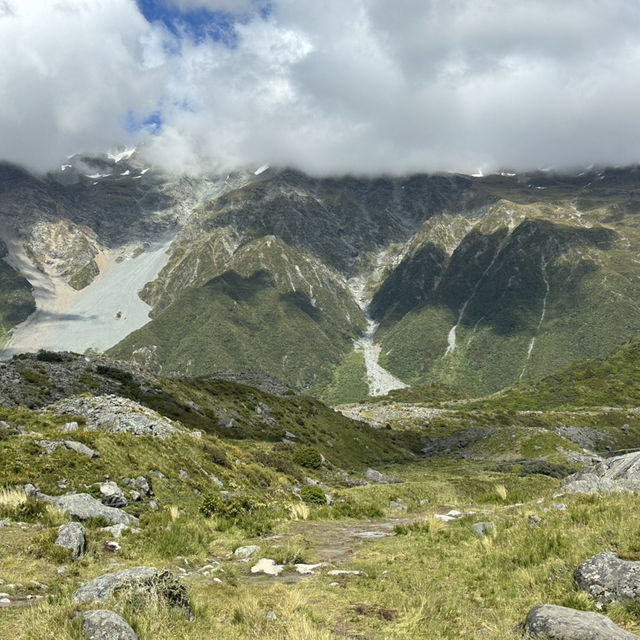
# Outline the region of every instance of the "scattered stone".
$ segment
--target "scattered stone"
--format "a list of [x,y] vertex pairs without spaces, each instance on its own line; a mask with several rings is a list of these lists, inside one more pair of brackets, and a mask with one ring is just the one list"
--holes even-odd
[[640,494],[640,452],[635,452],[606,459],[591,467],[586,468],[568,477],[561,490],[565,493],[594,493],[598,492],[607,493],[619,491],[626,491]]
[[8,598],[10,597],[8,593],[0,592],[0,598]]
[[626,433],[627,432],[629,431],[630,427],[631,426],[627,423],[626,423],[621,426],[621,430]]
[[525,631],[534,638],[543,638],[547,640],[630,640],[639,638],[634,634],[626,631],[614,624],[609,618],[597,613],[581,611],[554,605],[542,605],[533,608],[528,614],[525,625]]
[[58,575],[62,575],[66,573],[68,570],[66,566],[59,566],[61,567],[57,567],[56,572]]
[[128,502],[120,488],[114,481],[108,481],[99,484],[100,492],[104,496],[103,501],[107,506],[118,508],[122,508],[127,506]]
[[437,514],[436,513],[435,518],[443,522],[448,522],[456,520],[456,518],[445,514]]
[[640,603],[640,562],[621,560],[612,552],[602,552],[579,565],[574,573],[574,578],[578,586],[589,593],[600,605],[606,605],[621,600],[631,600]]
[[30,580],[30,583],[36,587],[41,589],[43,590],[47,590],[49,589],[48,585],[39,581],[35,580]]
[[141,501],[142,500],[142,496],[141,495],[138,491],[132,490],[129,493],[130,496],[132,501],[137,502]]
[[124,589],[128,589],[143,593],[153,593],[169,602],[172,606],[181,607],[190,617],[192,615],[187,592],[185,588],[170,571],[158,571],[155,567],[139,566],[98,577],[83,585],[73,594],[74,601],[80,603],[105,601],[115,593]]
[[298,436],[288,431],[285,431],[285,437],[288,439],[293,440],[297,440],[298,438]]
[[174,423],[156,412],[130,399],[111,394],[87,397],[83,396],[68,398],[48,407],[47,410],[60,414],[72,414],[84,416],[86,420],[85,429],[89,431],[98,430],[105,431],[109,433],[128,433],[138,436],[149,435],[160,438],[167,438],[179,432]]
[[273,576],[277,576],[284,570],[284,565],[280,565],[276,564],[274,560],[265,558],[258,560],[257,564],[251,567],[251,573],[262,573]]
[[235,557],[245,562],[249,561],[253,555],[259,551],[259,546],[253,545],[248,545],[246,546],[242,546],[235,549],[234,554]]
[[10,600],[8,597],[1,597],[0,600],[0,604],[10,604],[11,601]]
[[81,443],[74,440],[66,440],[62,442],[67,449],[72,450],[81,455],[85,455],[91,458],[99,458],[99,452]]
[[56,450],[63,443],[60,441],[51,441],[43,439],[39,441],[39,445],[44,451],[39,455],[43,456],[53,454]]
[[294,565],[297,572],[302,575],[313,575],[317,569],[326,566],[326,563],[306,564],[299,563]]
[[151,500],[148,504],[149,508],[154,511],[158,511],[159,508],[155,500]]
[[[153,492],[150,481],[146,478],[141,475],[134,479],[128,478],[123,478],[122,483],[126,486],[130,486],[142,495],[146,497],[150,497],[153,496]],[[159,474],[158,477],[166,478],[165,476],[159,472],[149,472],[154,475]]]
[[377,470],[369,467],[365,473],[365,478],[371,482],[378,483],[388,483],[389,481],[388,477],[383,474]]
[[492,522],[479,522],[472,525],[472,529],[474,533],[477,537],[482,538],[491,533],[495,531],[495,524]]
[[79,428],[78,422],[74,421],[70,422],[67,422],[62,428],[63,431],[77,431]]
[[104,543],[104,550],[110,553],[114,553],[120,550],[121,550],[121,545],[115,541],[108,541]]
[[9,527],[11,524],[11,522],[7,520],[0,520],[0,528],[3,527]]
[[398,510],[405,511],[407,510],[407,506],[404,502],[404,501],[400,499],[396,500],[397,501],[391,500],[389,503],[389,508],[393,510]]
[[365,572],[356,570],[339,570],[331,570],[327,572],[327,575],[332,577],[337,576],[351,575],[358,576],[362,576],[367,577],[367,574]]
[[542,521],[542,518],[536,515],[530,515],[528,518],[528,524],[529,528],[537,528],[541,525]]
[[356,532],[352,533],[352,537],[356,537],[364,539],[377,539],[394,535],[389,531],[364,531],[362,532]]
[[190,476],[188,472],[183,469],[182,468],[179,472],[180,477],[183,479],[190,479]]
[[112,611],[104,610],[90,610],[82,612],[82,630],[83,636],[89,640],[137,640],[137,636],[129,624],[120,616]]
[[560,511],[565,511],[568,509],[567,508],[566,504],[562,503],[553,503],[552,506],[553,509]]
[[277,618],[276,614],[272,611],[269,611],[265,616],[266,619],[269,620],[276,620]]
[[57,546],[72,550],[72,561],[84,555],[86,547],[86,532],[85,528],[82,524],[75,522],[72,522],[61,525],[58,529],[58,536],[55,542]]
[[319,482],[309,477],[305,477],[304,480],[305,485],[310,486],[315,486],[319,485]]
[[128,531],[132,534],[139,534],[141,530],[137,528],[133,527],[132,527],[122,523],[118,524],[100,528],[101,530],[111,534],[113,537],[117,538],[121,537],[121,536],[124,531]]
[[113,524],[138,524],[138,519],[128,514],[121,509],[105,505],[88,494],[83,493],[77,494],[71,493],[56,497],[43,494],[38,492],[37,496],[60,510],[69,513],[71,516],[80,520],[86,520],[91,518],[102,517]]
[[160,471],[158,470],[151,470],[150,469],[149,474],[156,477],[160,479],[165,479],[166,481],[167,477]]

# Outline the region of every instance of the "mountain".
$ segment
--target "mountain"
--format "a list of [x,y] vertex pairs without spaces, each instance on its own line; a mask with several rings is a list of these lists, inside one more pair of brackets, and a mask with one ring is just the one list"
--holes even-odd
[[[406,385],[441,384],[473,394],[491,393],[519,381],[537,380],[581,358],[602,356],[639,333],[640,325],[640,275],[638,222],[640,173],[637,167],[586,171],[573,176],[544,172],[473,177],[457,175],[421,175],[398,178],[315,178],[287,168],[194,178],[164,175],[147,166],[134,150],[99,158],[72,157],[59,172],[39,177],[6,165],[0,172],[0,221],[8,252],[5,263],[16,277],[5,286],[24,300],[5,326],[17,325],[37,303],[37,311],[6,340],[5,354],[38,348],[106,351],[115,358],[130,359],[167,374],[204,375],[222,371],[266,373],[337,404]],[[33,285],[33,299],[25,284],[21,275]]]

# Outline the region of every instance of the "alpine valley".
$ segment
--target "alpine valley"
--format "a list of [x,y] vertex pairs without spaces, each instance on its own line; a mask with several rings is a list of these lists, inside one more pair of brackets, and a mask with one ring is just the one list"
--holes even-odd
[[199,375],[222,371],[267,374],[334,404],[357,400],[408,385],[445,384],[467,394],[487,394],[517,382],[541,378],[581,358],[605,355],[640,331],[640,169],[592,169],[573,176],[544,171],[521,175],[505,172],[492,176],[416,175],[403,178],[314,178],[291,169],[261,169],[221,176],[169,176],[153,170],[132,149],[96,158],[72,156],[58,172],[38,177],[12,165],[0,166],[1,291],[4,355],[41,348],[101,352],[168,374]]
[[483,176],[437,175],[320,178],[267,166],[226,175],[163,175],[132,148],[99,157],[72,156],[57,172],[38,176],[10,164],[0,165],[0,315],[3,356],[0,365],[0,637],[21,640],[208,640],[212,638],[281,640],[494,639],[603,640],[640,637],[640,517],[640,257],[640,168],[592,169],[572,175],[544,171]]

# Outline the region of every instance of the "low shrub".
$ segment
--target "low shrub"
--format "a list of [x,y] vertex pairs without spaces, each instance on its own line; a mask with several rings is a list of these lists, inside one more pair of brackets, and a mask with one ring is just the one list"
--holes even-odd
[[293,462],[298,465],[307,468],[316,469],[321,467],[323,460],[322,456],[315,448],[308,446],[303,446],[299,447],[295,447],[292,456]]
[[325,494],[323,490],[319,487],[315,485],[310,485],[302,488],[300,495],[303,501],[307,503],[314,504],[324,505],[327,503]]

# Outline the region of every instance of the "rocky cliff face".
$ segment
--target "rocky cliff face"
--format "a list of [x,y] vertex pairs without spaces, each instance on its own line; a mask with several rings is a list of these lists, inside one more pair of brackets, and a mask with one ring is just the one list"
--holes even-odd
[[[13,345],[104,349],[117,343],[112,353],[167,371],[200,375],[220,370],[265,372],[298,386],[344,400],[366,393],[370,376],[407,383],[446,383],[474,392],[491,392],[517,381],[538,378],[581,357],[602,355],[640,330],[639,247],[640,174],[637,169],[593,171],[570,177],[543,173],[475,178],[451,175],[398,178],[313,178],[292,170],[194,178],[161,175],[147,168],[134,152],[95,159],[74,156],[57,174],[39,178],[7,165],[0,170],[0,217],[9,249],[8,260],[31,279],[41,315],[46,310],[51,325],[45,332],[37,321],[17,329]],[[85,302],[99,300],[93,321]],[[104,340],[92,342],[92,327],[99,327]],[[28,308],[24,307],[8,323],[21,321]],[[35,334],[47,344],[30,343]],[[48,310],[47,299],[60,302]]]

